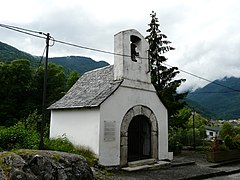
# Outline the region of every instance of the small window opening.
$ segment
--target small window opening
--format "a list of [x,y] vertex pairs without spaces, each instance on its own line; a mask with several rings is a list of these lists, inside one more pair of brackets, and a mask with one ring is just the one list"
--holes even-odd
[[130,37],[131,44],[130,42],[131,53],[131,57],[132,61],[137,62],[136,56],[137,58],[139,56],[139,52],[137,50],[137,45],[136,45],[141,39],[139,37],[132,35]]
[[131,41],[131,57],[132,61],[137,62],[136,57],[139,56],[139,52],[136,51],[137,46],[133,43]]

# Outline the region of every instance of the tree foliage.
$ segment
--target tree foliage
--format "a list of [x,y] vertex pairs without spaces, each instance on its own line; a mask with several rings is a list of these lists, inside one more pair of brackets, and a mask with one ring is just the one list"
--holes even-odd
[[0,150],[9,150],[22,148],[31,149],[36,149],[38,148],[39,140],[39,134],[36,130],[26,128],[23,123],[19,122],[18,123],[12,126],[0,129]]
[[[31,65],[30,60],[15,60],[8,64],[0,62],[0,82],[1,86],[0,91],[0,126],[11,126],[15,124],[22,119],[26,119],[30,114],[37,110],[38,113],[41,113],[42,109],[43,84],[44,72],[44,67],[40,66],[36,71]],[[67,81],[68,77],[66,75],[62,66],[57,65],[53,63],[49,63],[48,70],[47,97],[46,107],[62,97],[65,93],[67,89]],[[73,84],[75,79],[71,76],[68,78],[72,78],[71,83]]]
[[159,31],[159,26],[158,19],[155,12],[151,12],[151,21],[149,25],[151,27],[146,31],[150,33],[146,38],[149,44],[149,58],[151,73],[152,82],[156,89],[160,98],[167,108],[170,120],[170,125],[174,127],[174,117],[178,112],[178,110],[182,109],[184,106],[183,98],[187,95],[184,93],[177,93],[177,89],[185,79],[175,79],[176,75],[180,73],[179,72],[177,67],[170,67],[168,68],[166,64],[167,58],[164,56],[162,54],[175,49],[169,45],[171,42],[167,40],[167,36]]
[[69,76],[67,80],[67,89],[70,89],[79,78],[79,76],[77,72],[78,71],[72,71]]
[[174,127],[188,128],[189,126],[189,120],[192,116],[192,113],[190,109],[185,107],[183,108],[177,112],[176,116],[175,114],[175,119],[176,119],[178,120],[174,122]]
[[232,123],[228,122],[224,122],[219,133],[222,139],[223,138],[224,140],[225,136],[228,136],[233,137],[236,133],[234,129],[234,125]]
[[[46,105],[48,106],[60,98],[65,94],[66,88],[66,82],[67,78],[63,67],[53,63],[49,63],[48,66],[47,85],[47,100]],[[35,88],[35,97],[38,97],[37,102],[41,101],[42,97],[43,88],[44,74],[45,68],[42,66],[38,68],[33,83],[34,83],[33,87]],[[39,94],[40,96],[37,95]]]
[[[181,109],[177,115],[176,117],[178,120],[175,125],[174,127],[170,127],[169,130],[169,149],[174,152],[175,148],[178,148],[179,145],[188,146],[192,146],[194,142],[193,133],[193,114],[192,116],[191,110],[185,107],[186,108]],[[205,128],[208,122],[207,119],[206,119],[196,112],[194,116],[195,128],[195,145],[197,146],[201,146],[203,145],[203,141],[206,137],[206,130]],[[180,125],[182,122],[184,124]]]
[[32,71],[29,60],[16,60],[11,62],[11,64],[8,64],[0,63],[0,82],[1,86],[0,91],[1,94],[0,99],[1,102],[0,107],[0,115],[1,125],[12,125],[16,123],[16,120],[26,115],[26,105],[29,100],[30,100],[31,84],[33,76]]

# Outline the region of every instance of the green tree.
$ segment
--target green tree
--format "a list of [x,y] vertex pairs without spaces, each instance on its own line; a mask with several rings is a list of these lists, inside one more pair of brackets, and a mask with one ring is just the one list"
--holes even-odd
[[191,118],[192,114],[191,110],[189,108],[185,107],[181,109],[180,109],[176,115],[175,114],[174,119],[176,119],[176,121],[174,121],[174,127],[177,127],[186,128],[187,125],[190,118]]
[[11,64],[0,63],[0,82],[1,86],[0,91],[1,94],[0,99],[1,102],[0,107],[0,125],[9,126],[15,124],[20,118],[28,115],[28,110],[26,106],[26,105],[30,98],[29,93],[30,95],[31,89],[31,84],[33,76],[31,66],[29,61],[27,60],[16,60],[11,62]]
[[[207,119],[201,116],[201,114],[195,112],[194,116],[194,120],[195,128],[203,128],[201,127],[205,128],[208,123]],[[187,123],[187,124],[186,128],[191,129],[193,126],[193,117],[192,114]]]
[[180,73],[179,72],[177,67],[172,67],[168,68],[165,63],[167,60],[167,58],[161,54],[175,49],[168,45],[172,42],[167,40],[167,36],[160,31],[159,28],[158,19],[155,12],[151,12],[151,21],[149,25],[151,27],[146,31],[150,33],[146,38],[149,44],[149,58],[151,73],[152,82],[156,89],[160,98],[168,110],[169,120],[170,127],[180,123],[176,123],[177,119],[174,119],[174,117],[178,112],[178,110],[182,109],[185,104],[183,100],[187,93],[177,93],[177,89],[185,79],[175,79],[176,75]]
[[219,133],[222,139],[223,138],[224,140],[225,136],[226,136],[229,135],[227,136],[233,137],[235,134],[234,125],[232,123],[228,122],[224,122]]
[[[58,65],[53,63],[49,63],[48,68],[47,86],[46,103],[46,107],[50,106],[53,103],[59,99],[65,94],[66,90],[66,74],[65,74],[63,66]],[[33,83],[33,92],[32,94],[33,104],[35,104],[35,109],[38,109],[38,112],[41,112],[42,105],[43,89],[44,72],[45,68],[42,66],[37,69],[37,71]]]
[[78,71],[72,71],[67,79],[67,89],[70,89],[75,83],[79,78],[79,76],[77,72]]
[[[37,109],[37,113],[41,113],[42,109],[43,83],[43,79],[44,67],[39,67],[37,72],[35,75],[31,65],[28,60],[16,60],[8,64],[4,63],[0,63],[0,82],[1,86],[0,91],[0,126],[11,126],[15,124],[23,118],[27,118],[29,114],[33,113]],[[47,100],[46,107],[47,107],[54,102],[59,99],[65,94],[66,90],[66,76],[63,67],[53,63],[49,63],[48,72],[47,95]]]

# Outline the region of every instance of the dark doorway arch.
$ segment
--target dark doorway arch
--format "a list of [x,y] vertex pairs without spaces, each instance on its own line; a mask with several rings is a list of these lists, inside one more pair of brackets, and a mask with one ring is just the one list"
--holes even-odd
[[128,130],[128,162],[133,161],[145,159],[147,159],[151,157],[151,123],[150,125],[149,120],[146,116],[140,115],[134,117],[133,118],[129,125]]
[[[128,136],[129,127],[130,123],[131,125],[132,120],[136,119],[139,117],[145,119],[144,122],[145,124],[145,120],[149,123],[150,131],[150,158],[156,159],[157,161],[158,157],[158,125],[156,117],[152,110],[146,106],[142,105],[136,105],[128,110],[124,116],[121,124],[120,133],[120,166],[126,166],[130,158],[128,156],[128,141],[129,135]],[[133,123],[133,127],[137,125]],[[131,144],[131,139],[130,142]]]

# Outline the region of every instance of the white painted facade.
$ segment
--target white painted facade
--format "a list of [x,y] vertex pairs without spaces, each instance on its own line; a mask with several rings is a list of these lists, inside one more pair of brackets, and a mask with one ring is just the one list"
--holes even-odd
[[99,145],[100,123],[100,113],[99,108],[89,108],[84,109],[78,109],[68,110],[70,109],[62,110],[51,110],[50,134],[50,138],[64,137],[65,136],[74,144],[76,145],[89,147],[91,149],[97,154],[99,154]]
[[117,137],[115,141],[110,143],[108,142],[104,142],[103,133],[101,133],[100,140],[100,145],[101,143],[100,150],[99,159],[102,164],[105,165],[115,166],[120,164],[120,131],[121,121],[129,109],[137,105],[143,105],[149,107],[154,113],[157,118],[158,122],[158,127],[162,127],[161,128],[158,135],[158,148],[159,150],[158,155],[159,159],[169,159],[168,148],[168,139],[166,138],[168,135],[168,125],[166,120],[167,118],[167,110],[160,101],[158,97],[154,91],[146,91],[125,87],[124,88],[124,84],[109,99],[103,103],[100,109],[101,113],[101,126],[100,128],[102,132],[104,128],[102,123],[105,121],[116,121],[116,135]]
[[[66,109],[51,110],[50,138],[52,138],[64,135],[72,142],[77,145],[83,145],[91,148],[96,153],[99,158],[99,163],[105,166],[116,166],[127,165],[125,164],[121,164],[121,154],[120,149],[123,139],[121,139],[121,128],[123,119],[131,108],[138,106],[147,107],[155,116],[157,120],[156,125],[157,138],[155,143],[157,147],[157,160],[166,159],[172,159],[172,154],[168,152],[168,123],[167,110],[158,97],[154,88],[151,82],[147,57],[148,44],[142,35],[135,30],[128,30],[116,34],[114,44],[115,53],[127,55],[128,56],[123,56],[115,55],[114,64],[114,80],[124,80],[118,89],[114,93],[101,103],[99,107],[91,108],[78,108],[70,110]],[[133,62],[130,55],[131,53],[130,45],[132,36],[134,36],[133,41],[136,45],[139,56],[136,57],[137,62]]]
[[219,130],[206,129],[206,131],[207,139],[212,140],[213,140],[213,138],[219,137]]

